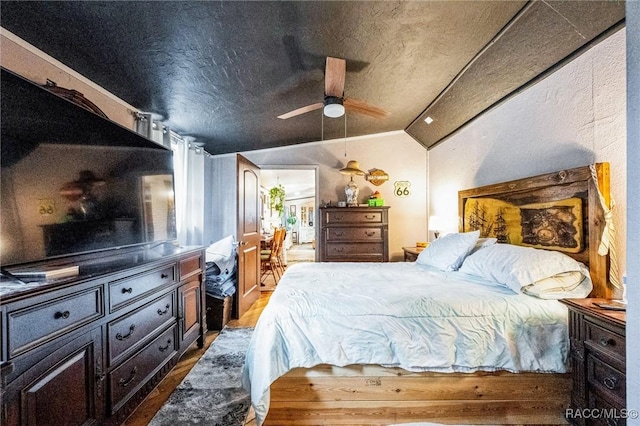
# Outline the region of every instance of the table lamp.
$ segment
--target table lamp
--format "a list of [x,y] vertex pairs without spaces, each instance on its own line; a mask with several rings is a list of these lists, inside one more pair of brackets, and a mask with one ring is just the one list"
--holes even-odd
[[428,223],[429,229],[433,232],[435,239],[439,238],[440,232],[442,230],[443,224],[442,219],[438,216],[433,215],[429,217],[429,221]]

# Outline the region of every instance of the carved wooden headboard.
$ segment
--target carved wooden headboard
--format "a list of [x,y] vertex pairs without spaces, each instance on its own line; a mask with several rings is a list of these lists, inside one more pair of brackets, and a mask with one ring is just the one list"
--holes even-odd
[[[608,280],[609,266],[609,255],[602,256],[597,253],[605,226],[604,213],[600,200],[598,189],[604,198],[606,205],[610,204],[609,163],[596,163],[594,167],[598,183],[594,182],[591,165],[527,178],[459,191],[459,231],[464,232],[480,228],[482,236],[495,236],[502,242],[561,251],[588,266],[594,286],[591,296],[611,298],[614,290]],[[555,228],[544,228],[555,221]]]

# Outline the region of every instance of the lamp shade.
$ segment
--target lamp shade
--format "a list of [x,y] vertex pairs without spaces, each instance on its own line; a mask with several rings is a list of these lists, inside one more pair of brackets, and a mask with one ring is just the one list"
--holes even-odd
[[442,230],[444,225],[441,217],[433,215],[429,217],[429,223],[428,221],[429,228],[430,230],[435,231],[440,231]]
[[441,231],[444,226],[443,220],[441,217],[432,215],[429,218],[428,224],[429,230],[433,232],[436,239],[439,238],[440,234]]
[[358,161],[353,160],[349,160],[345,168],[340,169],[340,173],[347,175],[363,175],[366,173],[360,169]]

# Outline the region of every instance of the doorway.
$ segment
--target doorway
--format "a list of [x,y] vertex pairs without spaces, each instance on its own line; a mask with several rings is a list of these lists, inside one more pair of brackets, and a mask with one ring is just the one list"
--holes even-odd
[[[318,204],[318,167],[313,165],[307,166],[286,166],[262,165],[260,169],[260,186],[262,207],[261,221],[263,233],[270,234],[277,227],[284,226],[287,230],[284,246],[284,259],[286,266],[298,262],[312,262],[316,260],[315,244],[317,240],[319,212],[317,208]],[[269,194],[271,189],[280,185],[285,191],[283,210],[277,212],[270,204]]]

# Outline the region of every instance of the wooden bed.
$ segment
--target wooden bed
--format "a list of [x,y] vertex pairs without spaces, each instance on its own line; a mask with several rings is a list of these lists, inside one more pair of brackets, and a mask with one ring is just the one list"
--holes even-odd
[[[453,373],[414,373],[396,368],[391,369],[373,365],[356,365],[343,368],[325,365],[309,369],[294,369],[274,382],[271,388],[271,403],[265,425],[387,425],[414,422],[430,422],[446,424],[565,424],[564,411],[569,406],[571,382],[570,374],[516,373],[501,372]],[[598,194],[598,188],[609,203],[609,168],[607,163],[599,163],[594,166],[598,184],[592,178],[592,169],[588,166],[463,191],[459,192],[460,231],[470,229],[464,218],[465,205],[470,200],[487,197],[517,204],[544,203],[578,197],[582,204],[582,234],[584,238],[580,251],[571,255],[589,266],[594,286],[592,297],[610,297],[612,293],[608,280],[608,257],[598,255],[597,250],[604,227],[604,214]]]

